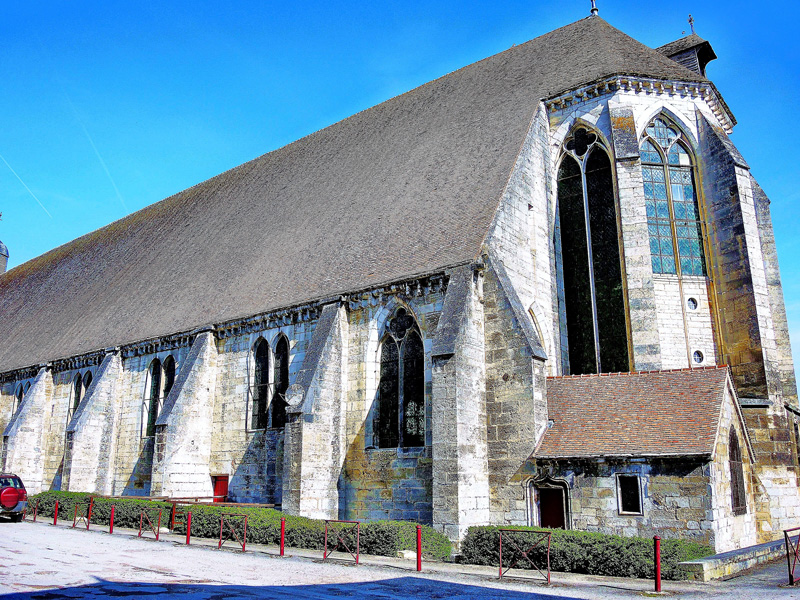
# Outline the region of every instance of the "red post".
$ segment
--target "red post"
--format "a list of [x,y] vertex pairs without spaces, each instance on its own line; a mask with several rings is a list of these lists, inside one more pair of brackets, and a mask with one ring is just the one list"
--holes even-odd
[[284,556],[285,536],[285,518],[281,518],[280,542],[280,556]]
[[224,515],[221,516],[220,532],[218,549],[221,549],[222,541],[222,537],[224,522]]
[[74,518],[72,527],[75,528],[76,524],[78,508],[78,504],[76,503],[75,505]]
[[499,532],[499,578],[502,578],[503,574],[502,553],[502,532]]
[[158,518],[158,522],[156,532],[156,541],[160,540],[159,539],[160,532],[161,518],[161,511],[159,511]]
[[39,500],[38,498],[34,509],[34,513],[33,522],[36,522],[38,513]]
[[53,526],[57,525],[58,514],[59,504],[58,500],[56,500],[54,510],[54,515]]
[[324,549],[323,560],[327,559],[328,543],[328,521],[326,521],[325,529],[324,542]]
[[416,541],[416,551],[417,569],[418,573],[422,571],[422,533],[421,526],[417,524],[416,529],[417,536]]
[[357,531],[356,550],[356,557],[355,564],[357,565],[359,564],[360,548],[360,524],[359,522],[356,526]]
[[92,497],[89,504],[87,518],[87,522],[86,529],[89,530],[92,515],[93,507],[93,497]]
[[114,521],[115,511],[115,506],[113,505],[111,506],[110,519],[110,525],[109,534],[113,534]]
[[657,534],[654,538],[654,550],[655,572],[655,592],[661,592],[661,560],[660,543],[661,539]]
[[188,545],[190,544],[191,530],[191,512],[187,511],[186,520],[186,544]]
[[139,528],[138,537],[141,537],[142,535],[143,518],[144,514],[144,510],[143,509],[140,513],[140,524]]
[[247,517],[245,517],[244,522],[244,529],[242,543],[242,551],[245,552],[246,546],[247,525]]

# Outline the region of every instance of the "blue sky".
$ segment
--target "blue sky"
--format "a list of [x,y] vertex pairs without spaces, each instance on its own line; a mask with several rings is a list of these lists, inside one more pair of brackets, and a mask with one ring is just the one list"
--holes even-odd
[[[9,268],[205,179],[451,71],[588,15],[590,0],[461,2],[235,2],[41,2],[5,3],[0,26],[2,74],[0,145],[0,239],[10,248]],[[732,137],[770,198],[794,348],[800,348],[800,218],[795,151],[785,140],[800,104],[800,65],[796,53],[796,2],[699,1],[643,2],[597,0],[602,18],[644,43],[655,47],[681,37],[692,12],[698,33],[712,43],[719,58],[707,70],[739,121]]]

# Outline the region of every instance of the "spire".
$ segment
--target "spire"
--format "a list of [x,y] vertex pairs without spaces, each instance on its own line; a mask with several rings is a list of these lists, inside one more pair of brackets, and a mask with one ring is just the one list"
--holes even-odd
[[689,15],[688,22],[690,25],[692,34],[695,34],[694,21],[693,17],[690,13]]
[[591,15],[594,16],[598,15],[599,11],[596,5],[596,0],[591,0],[591,4],[592,6],[591,11]]

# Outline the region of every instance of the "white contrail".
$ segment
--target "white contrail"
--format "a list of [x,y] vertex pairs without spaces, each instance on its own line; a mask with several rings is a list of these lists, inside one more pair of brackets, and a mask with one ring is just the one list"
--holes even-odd
[[99,161],[114,189],[119,200],[126,212],[128,210],[124,200],[106,164],[99,152],[93,140],[78,113],[69,96],[65,93],[66,99],[72,110],[76,119],[81,127],[85,135],[92,147]]
[[28,192],[36,201],[40,206],[48,215],[52,219],[53,217],[38,198],[31,190],[14,170],[2,155],[0,155],[0,160],[2,160],[8,168],[25,188]]

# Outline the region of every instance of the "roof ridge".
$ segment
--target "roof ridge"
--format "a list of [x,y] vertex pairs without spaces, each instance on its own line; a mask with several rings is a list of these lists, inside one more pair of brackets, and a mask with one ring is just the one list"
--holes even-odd
[[730,367],[726,364],[711,365],[696,367],[675,368],[671,369],[633,371],[625,372],[614,372],[595,374],[597,373],[569,375],[547,376],[546,380],[593,378],[626,377],[646,375],[682,372],[690,372],[719,370],[724,369],[726,370]]

